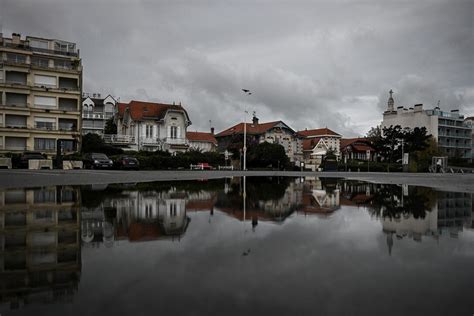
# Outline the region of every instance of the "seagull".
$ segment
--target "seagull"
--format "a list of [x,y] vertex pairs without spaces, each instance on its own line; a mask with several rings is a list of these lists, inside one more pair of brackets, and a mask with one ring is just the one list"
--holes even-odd
[[246,89],[242,89],[243,92],[248,93],[249,93],[250,90]]

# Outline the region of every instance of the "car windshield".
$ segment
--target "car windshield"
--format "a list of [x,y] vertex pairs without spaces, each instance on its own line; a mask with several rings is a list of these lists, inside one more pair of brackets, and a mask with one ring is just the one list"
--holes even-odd
[[93,154],[92,157],[94,159],[108,159],[108,157],[104,154]]

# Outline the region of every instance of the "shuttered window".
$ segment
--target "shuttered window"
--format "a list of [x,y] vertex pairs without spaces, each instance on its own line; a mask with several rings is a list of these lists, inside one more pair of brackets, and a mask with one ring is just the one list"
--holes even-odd
[[46,108],[56,108],[57,106],[56,102],[56,98],[54,97],[39,96],[35,96],[34,101],[35,107]]
[[56,87],[57,85],[57,78],[53,76],[37,75],[36,74],[34,79],[35,81],[35,85],[37,86]]

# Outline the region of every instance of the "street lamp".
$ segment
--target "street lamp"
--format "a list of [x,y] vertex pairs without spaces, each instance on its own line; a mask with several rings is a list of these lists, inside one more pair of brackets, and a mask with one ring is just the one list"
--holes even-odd
[[[243,170],[245,171],[247,170],[246,165],[246,153],[247,149],[246,132],[246,122],[248,111],[246,110],[244,110],[244,134],[243,153]],[[246,95],[250,95],[253,93],[249,91],[251,90],[246,89],[242,89],[242,90]]]

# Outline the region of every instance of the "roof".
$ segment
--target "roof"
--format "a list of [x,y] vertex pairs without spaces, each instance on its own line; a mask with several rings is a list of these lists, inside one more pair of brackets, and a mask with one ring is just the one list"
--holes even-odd
[[217,141],[213,133],[201,132],[186,132],[186,137],[189,141],[202,142],[209,142],[215,144],[217,144]]
[[320,129],[315,129],[309,130],[297,131],[298,135],[306,137],[326,136],[328,135],[331,136],[341,136],[341,135],[327,128],[318,128]]
[[312,138],[304,139],[303,142],[303,150],[313,150],[314,147],[318,144],[321,139],[321,137],[314,137]]
[[[280,121],[272,121],[274,122],[269,122],[256,124],[250,123],[246,123],[246,133],[256,135],[263,134],[270,129],[274,127],[278,124],[281,123],[287,127],[289,128],[284,122]],[[235,134],[240,134],[244,133],[244,124],[243,122],[235,125],[217,134],[216,137],[222,137]]]
[[357,151],[366,152],[367,150],[374,151],[376,150],[371,146],[371,141],[367,138],[352,138],[350,139],[341,139],[340,144],[340,148],[343,149],[351,145],[353,149]]
[[189,116],[187,112],[181,105],[167,104],[138,101],[133,100],[128,103],[117,103],[117,112],[119,117],[123,117],[124,113],[128,110],[132,119],[135,121],[138,121],[144,119],[163,119],[169,110],[182,111],[184,112],[188,121],[190,121]]

